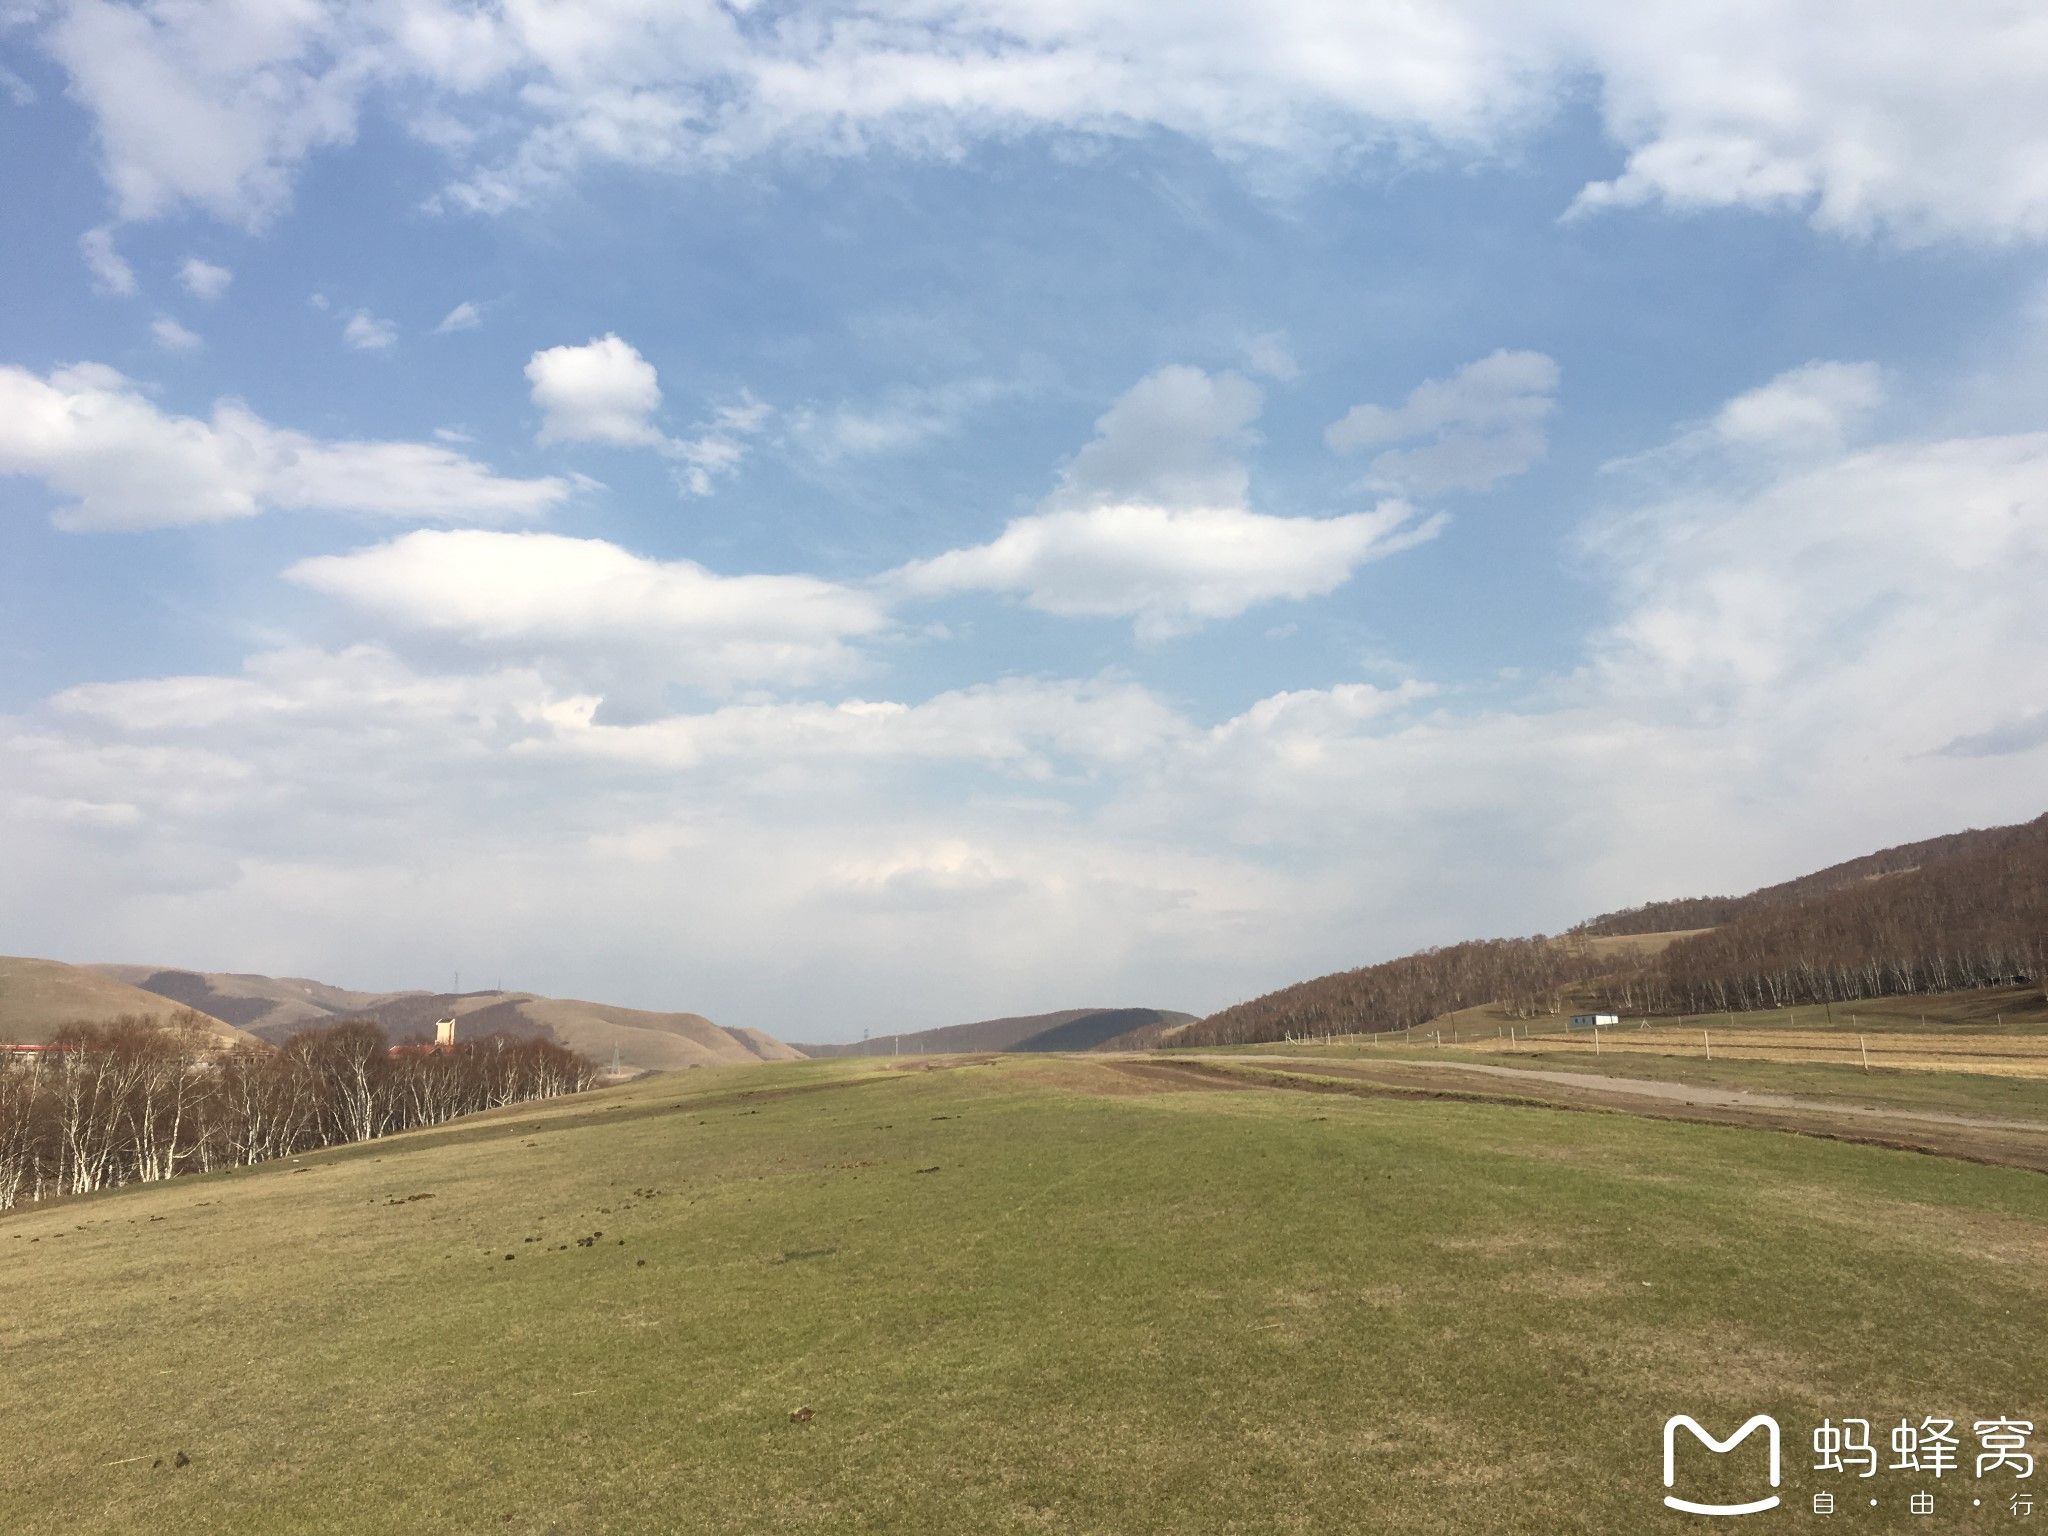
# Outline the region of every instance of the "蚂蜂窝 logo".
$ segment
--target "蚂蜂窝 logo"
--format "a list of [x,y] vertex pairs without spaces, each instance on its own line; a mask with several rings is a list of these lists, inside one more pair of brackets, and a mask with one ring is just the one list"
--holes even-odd
[[[1667,1419],[1663,1431],[1663,1462],[1664,1484],[1668,1490],[1676,1484],[1675,1453],[1676,1431],[1682,1426],[1713,1453],[1726,1454],[1760,1428],[1765,1431],[1769,1457],[1768,1482],[1775,1490],[1781,1483],[1781,1430],[1776,1420],[1767,1414],[1756,1414],[1725,1440],[1715,1438],[1695,1419],[1682,1413]],[[1710,1504],[1686,1500],[1667,1493],[1662,1502],[1674,1510],[1703,1515],[1741,1515],[1763,1512],[1779,1506],[1780,1497],[1776,1494],[1741,1504]]]

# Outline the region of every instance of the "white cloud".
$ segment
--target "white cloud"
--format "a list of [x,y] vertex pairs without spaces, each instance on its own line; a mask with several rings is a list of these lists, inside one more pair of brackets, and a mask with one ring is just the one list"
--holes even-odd
[[874,596],[813,577],[796,575],[721,576],[689,561],[651,561],[605,541],[546,534],[466,531],[419,531],[354,552],[302,560],[286,573],[290,579],[414,631],[445,633],[487,648],[631,655],[663,677],[720,684],[749,679],[803,680],[847,670],[854,658],[848,643],[884,629],[888,616]]
[[204,345],[200,336],[169,316],[158,316],[151,324],[152,336],[159,347],[172,351],[192,351]]
[[189,256],[179,268],[179,280],[186,290],[195,297],[207,301],[217,300],[224,294],[232,282],[233,274],[230,268],[208,262],[196,256]]
[[1502,350],[1459,368],[1452,376],[1420,384],[1399,407],[1360,404],[1325,431],[1326,443],[1339,453],[1388,444],[1415,444],[1386,448],[1371,461],[1374,479],[1385,487],[1418,494],[1485,489],[1530,468],[1548,446],[1543,424],[1554,409],[1560,371],[1554,361],[1540,352]]
[[717,408],[708,422],[701,424],[688,438],[663,440],[662,450],[678,462],[679,483],[690,495],[710,496],[717,482],[735,475],[748,452],[751,440],[761,432],[772,414],[771,407],[745,393],[737,400]]
[[798,15],[692,6],[490,4],[468,9],[437,0],[267,7],[76,0],[42,34],[95,123],[107,180],[122,218],[154,218],[187,203],[250,226],[274,214],[306,155],[352,138],[363,97],[378,83],[415,131],[457,158],[452,205],[501,209],[596,164],[685,169],[771,152],[953,154],[970,141],[1029,133],[1106,138],[1152,128],[1185,136],[1233,159],[1281,157],[1338,172],[1427,152],[1480,161],[1513,149],[1590,91],[1622,163],[1579,195],[1578,211],[1644,205],[1785,209],[1844,233],[1999,241],[2047,236],[2048,41],[2029,13],[2002,0],[1872,0],[1849,30],[1825,0],[1742,7],[1647,7],[1610,0],[1541,0],[1508,9],[1484,0],[1401,8],[1287,0],[1254,9],[1129,0],[895,0],[872,6],[825,0]]
[[434,519],[497,521],[535,516],[565,499],[571,487],[560,478],[510,479],[444,447],[400,441],[324,440],[270,425],[237,401],[219,401],[208,418],[166,413],[120,373],[98,364],[81,364],[41,377],[17,367],[0,366],[0,472],[35,476],[72,503],[56,512],[58,526],[73,529],[127,529],[213,522],[252,516],[269,509],[324,510]]
[[1284,336],[1277,332],[1266,332],[1247,338],[1243,348],[1246,365],[1251,371],[1261,376],[1282,382],[1292,381],[1300,376],[1301,369]]
[[13,106],[23,108],[33,105],[38,99],[36,91],[26,80],[9,68],[0,65],[0,94],[4,94]]
[[582,647],[612,647],[636,665],[691,665],[735,636],[805,645],[854,641],[887,623],[873,596],[820,583],[788,589],[635,557],[595,541],[419,534],[320,566],[322,584],[452,667],[438,638],[465,640],[470,670],[435,670],[381,646],[268,652],[228,675],[94,683],[0,722],[0,799],[16,881],[0,882],[0,924],[23,948],[175,955],[190,963],[413,984],[458,953],[518,984],[704,1010],[800,1037],[1097,1000],[1204,1009],[1309,974],[1471,934],[1551,928],[1613,905],[1686,890],[1743,889],[1909,837],[2037,815],[2048,757],[2039,595],[2048,567],[2048,433],[1859,442],[1796,457],[1739,437],[1705,443],[1650,492],[1621,479],[1582,541],[1584,594],[1606,614],[1577,667],[1509,689],[1352,677],[1200,710],[1125,678],[1009,678],[901,697],[748,696],[711,708],[610,721],[582,676]]
[[1146,504],[1112,504],[1045,512],[1015,520],[990,544],[950,552],[905,566],[896,578],[909,593],[930,596],[966,591],[1018,592],[1036,609],[1062,617],[1130,617],[1144,640],[1168,639],[1275,599],[1306,599],[1333,591],[1370,560],[1404,549],[1435,532],[1437,524],[1418,521],[1407,503],[1386,502],[1372,510],[1323,519],[1276,517],[1232,507],[1178,508]]
[[343,331],[343,343],[352,350],[377,351],[390,349],[398,341],[395,323],[359,308],[348,318]]
[[1601,18],[1589,43],[1604,77],[1604,114],[1611,133],[1630,152],[1622,173],[1583,190],[1576,211],[1658,202],[1679,210],[1732,206],[1803,211],[1821,228],[1858,235],[1887,231],[1910,240],[1954,237],[2000,241],[2048,236],[2048,180],[2040,172],[2042,144],[2048,136],[2048,34],[2028,12],[1993,0],[1929,7],[1910,0],[1888,0],[1861,8],[1852,30],[1824,0],[1745,9],[1648,8]]
[[1438,524],[1418,521],[1407,504],[1388,500],[1372,510],[1323,519],[1259,514],[1245,505],[1251,487],[1242,454],[1255,442],[1260,393],[1244,379],[1178,366],[1161,369],[1140,382],[1099,419],[1095,438],[1072,459],[1043,510],[1012,521],[991,543],[949,552],[904,566],[891,580],[906,593],[928,596],[976,590],[1018,593],[1039,610],[1066,617],[1132,617],[1142,638],[1161,639],[1237,615],[1262,602],[1319,596],[1340,587],[1362,564],[1433,535]]
[[717,409],[687,437],[670,437],[654,421],[662,401],[657,371],[632,345],[613,333],[580,345],[562,345],[534,352],[524,370],[535,406],[542,411],[540,443],[589,442],[653,448],[676,462],[679,486],[689,495],[710,495],[717,482],[735,473],[772,412],[749,393]]
[[788,412],[785,419],[790,438],[814,459],[826,464],[906,453],[958,432],[976,411],[1012,392],[1017,386],[992,379],[974,377],[937,386],[901,387],[888,390],[872,401],[800,408]]
[[434,328],[434,335],[444,335],[478,328],[482,322],[482,308],[477,302],[466,300],[454,306]]
[[543,444],[562,442],[596,442],[636,446],[655,446],[666,440],[652,420],[662,400],[656,369],[632,346],[613,333],[580,345],[562,345],[534,352],[524,369],[534,404],[544,413],[538,439]]
[[1815,360],[1793,368],[1724,402],[1709,418],[1650,449],[1611,461],[1602,467],[1605,472],[1630,471],[1670,483],[1686,483],[1713,465],[1751,465],[1755,473],[1778,474],[1793,460],[1819,460],[1840,454],[1845,445],[1861,437],[1888,399],[1889,384],[1884,370],[1874,363]]
[[43,41],[70,77],[70,92],[92,115],[105,175],[119,216],[126,220],[154,219],[189,204],[243,227],[260,227],[283,205],[298,164],[314,149],[352,138],[357,98],[380,65],[361,28],[366,16],[301,0],[275,4],[186,5],[167,0],[131,5],[105,0],[75,0],[56,12]]
[[1096,422],[1096,436],[1068,464],[1056,499],[1067,504],[1107,503],[1137,499],[1174,507],[1210,507],[1241,502],[1250,490],[1243,455],[1258,442],[1254,427],[1263,403],[1258,388],[1234,374],[1210,375],[1197,368],[1176,365],[1161,368],[1135,385]]
[[80,239],[80,250],[99,292],[120,296],[133,296],[137,291],[137,284],[131,265],[119,254],[110,227],[102,226],[87,231]]
[[1713,418],[1713,433],[1725,443],[1748,446],[1799,446],[1826,451],[1837,449],[1884,402],[1885,390],[1883,371],[1875,364],[1816,361],[1785,372],[1766,384],[1729,400]]
[[1191,729],[1165,702],[1138,685],[1110,677],[1083,682],[1013,678],[938,694],[918,704],[851,698],[834,703],[793,701],[735,704],[695,715],[667,715],[631,724],[605,724],[590,710],[564,707],[548,714],[552,736],[528,743],[529,750],[551,757],[575,757],[665,772],[734,763],[744,768],[851,762],[975,762],[1026,780],[1046,781],[1112,766],[1133,766],[1170,740],[1191,735]]

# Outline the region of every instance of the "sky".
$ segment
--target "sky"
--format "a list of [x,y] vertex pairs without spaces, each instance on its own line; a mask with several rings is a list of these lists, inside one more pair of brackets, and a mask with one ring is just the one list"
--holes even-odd
[[1164,0],[0,0],[0,950],[294,975],[365,988],[500,986],[672,1010],[820,1041],[1077,1005],[1213,1009],[1311,975],[1469,937],[1542,932],[1645,899],[1743,890],[1898,842],[2048,811],[2048,21],[2031,2],[1871,0],[1847,31],[1838,5]]

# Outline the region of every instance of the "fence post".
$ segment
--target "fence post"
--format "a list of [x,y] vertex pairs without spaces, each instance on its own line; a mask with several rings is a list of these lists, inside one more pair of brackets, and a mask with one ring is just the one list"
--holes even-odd
[[1709,1033],[1703,1029],[1703,1042],[1705,1043],[1706,1059],[1711,1062],[1711,1042]]
[[1859,1049],[1862,1060],[1862,1070],[1867,1073],[1869,1069],[1867,1050],[1867,1045],[1863,1037],[1859,1035]]

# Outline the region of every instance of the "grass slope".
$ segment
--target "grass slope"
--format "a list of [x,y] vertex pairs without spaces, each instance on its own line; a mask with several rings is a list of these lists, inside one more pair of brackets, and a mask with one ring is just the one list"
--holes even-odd
[[[181,1003],[153,994],[91,968],[37,958],[0,956],[0,1042],[41,1043],[66,1026],[79,1023],[106,1023],[122,1017],[141,1016],[167,1020],[184,1009]],[[219,1038],[247,1044],[250,1036],[209,1014],[210,1022]]]
[[[273,1167],[122,1192],[0,1218],[0,1421],[10,1428],[0,1527],[12,1532],[892,1532],[1316,1533],[1338,1531],[1654,1533],[1698,1526],[1660,1508],[1659,1426],[1678,1411],[1725,1431],[1759,1410],[1786,1422],[1786,1511],[1757,1529],[1800,1523],[1816,1477],[1800,1438],[1825,1415],[2043,1416],[2030,1327],[2048,1303],[2048,1180],[2034,1173],[1761,1132],[1549,1110],[1177,1086],[1173,1063],[1015,1055],[935,1064],[812,1062],[691,1073]],[[1908,1529],[1909,1476],[1880,1473],[1859,1530]],[[1944,1529],[1989,1528],[1990,1520],[1950,1509]]]

